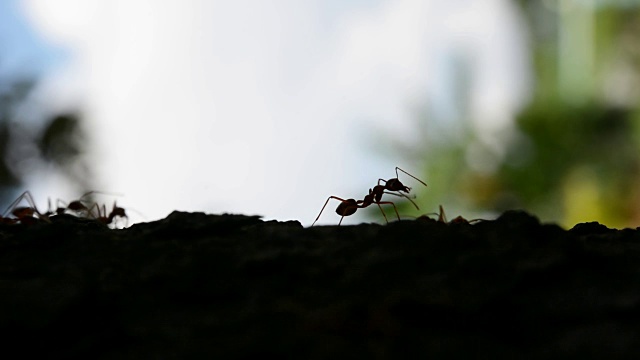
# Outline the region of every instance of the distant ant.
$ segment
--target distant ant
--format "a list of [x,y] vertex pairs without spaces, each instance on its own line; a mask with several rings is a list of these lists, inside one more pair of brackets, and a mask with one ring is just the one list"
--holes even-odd
[[90,213],[90,208],[94,207],[93,206],[93,205],[88,207],[85,203],[86,202],[84,199],[89,196],[95,193],[100,193],[102,192],[94,191],[89,191],[84,194],[77,200],[72,201],[67,205],[66,209],[69,210],[76,212],[83,212]]
[[[402,192],[409,193],[410,188],[401,183],[398,177],[398,170],[399,170],[412,177],[427,187],[427,184],[396,166],[396,178],[387,180],[379,179],[377,184],[373,189],[369,188],[369,194],[365,196],[363,200],[347,199],[347,200],[334,196],[329,197],[322,208],[318,216],[313,223],[312,226],[317,222],[323,211],[330,199],[335,199],[341,201],[336,209],[336,213],[342,216],[338,225],[340,225],[344,217],[352,215],[360,208],[365,208],[375,203],[380,209],[387,224],[388,220],[384,211],[380,204],[392,204],[399,221],[400,216],[394,203],[389,201],[382,201],[383,194],[388,194],[406,197],[418,209],[417,204]],[[396,191],[396,193],[387,191]],[[380,184],[384,181],[384,185]]]
[[[93,194],[120,195],[97,191],[89,191],[84,194],[78,199],[72,201],[65,206],[63,201],[59,200],[57,205],[56,214],[60,214],[64,213],[68,210],[77,213],[81,213],[87,216],[91,216],[91,209],[97,204],[88,205],[86,198]],[[63,206],[59,206],[62,202]]]
[[[1,222],[6,223],[15,223],[19,222],[25,224],[30,224],[34,223],[38,220],[42,220],[50,223],[50,221],[47,215],[39,212],[36,206],[30,191],[25,191],[11,204],[9,206],[1,216]],[[16,206],[23,200],[27,201],[29,206],[23,207]],[[12,214],[15,218],[15,219],[7,217]]]
[[[128,217],[124,209],[117,206],[115,200],[113,206],[111,213],[107,213],[106,206],[102,204],[102,209],[99,204],[95,202],[91,204],[85,199],[93,194],[122,195],[96,191],[90,191],[80,196],[79,199],[72,201],[68,204],[58,198],[57,203],[57,208],[53,211],[51,205],[51,201],[49,198],[49,209],[46,215],[61,215],[70,212],[71,214],[85,218],[92,219],[107,225],[111,224],[117,217],[125,218],[128,224]],[[94,209],[96,214],[94,214]]]
[[[439,212],[438,214],[432,213],[439,216],[438,217],[437,222],[439,222],[447,224],[470,224],[474,222],[477,222],[484,221],[484,219],[476,219],[468,220],[461,216],[458,216],[450,221],[447,221],[445,213],[443,208],[442,205],[439,205]],[[420,218],[425,218],[430,219],[428,216],[424,215]]]
[[67,204],[62,200],[57,198],[56,204],[56,208],[52,210],[52,205],[50,197],[48,199],[48,209],[45,214],[48,216],[55,216],[60,215],[67,214],[67,211],[71,211],[75,216],[79,213],[89,214],[89,208],[83,202],[85,197],[93,192],[88,192],[83,195],[77,200],[72,201]]
[[128,217],[124,209],[117,206],[115,200],[111,212],[107,215],[106,207],[103,203],[102,208],[102,212],[100,211],[100,207],[96,202],[89,210],[96,208],[97,215],[96,220],[107,225],[111,224],[115,219],[117,217],[125,218],[127,223],[125,224],[125,228],[128,224]]

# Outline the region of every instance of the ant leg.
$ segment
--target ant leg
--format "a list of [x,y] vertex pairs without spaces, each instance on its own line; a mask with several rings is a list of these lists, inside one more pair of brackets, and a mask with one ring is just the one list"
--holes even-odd
[[[25,191],[14,201],[6,211],[6,215],[1,216],[4,218],[11,214],[20,219],[32,218],[35,215],[38,219],[50,222],[49,218],[47,214],[42,214],[37,208],[33,197],[29,191]],[[23,207],[18,207],[18,206],[22,200],[26,200],[29,206]]]
[[[393,202],[386,201],[384,202],[377,202],[378,206],[380,206],[382,204],[391,204],[393,206],[399,221],[401,220],[399,214],[395,205]],[[385,218],[386,220],[386,215]]]
[[[100,205],[97,203],[95,203],[86,209],[86,211],[87,215],[92,218],[97,220],[103,217],[100,210]],[[97,214],[97,216],[94,216],[93,209],[94,211],[94,207]],[[104,212],[106,213],[106,209]]]
[[447,223],[446,217],[442,205],[439,205],[439,214],[438,221],[440,222]]
[[79,199],[80,200],[82,200],[87,197],[93,194],[107,195],[112,196],[124,196],[124,194],[118,193],[113,193],[101,191],[92,190],[94,191],[89,191],[82,195]]
[[410,198],[407,195],[403,194],[402,195],[406,198],[414,205],[417,210],[419,210],[419,208],[417,204]]
[[11,204],[3,214],[2,217],[6,217],[11,214],[11,213],[24,198],[37,214],[40,214],[35,205],[35,203],[32,196],[29,191],[25,191]]
[[[311,226],[315,226],[313,225],[317,222],[321,215],[324,209],[328,203],[330,199],[335,199],[343,202],[347,201],[345,200],[335,196],[330,196],[325,203],[321,210],[319,214]],[[340,223],[342,220],[341,218]]]
[[417,204],[407,195],[400,192],[394,193],[396,192],[385,192],[383,193],[388,194],[403,197],[407,199],[415,206],[418,211],[419,209],[419,208]]
[[[65,208],[62,208],[58,207],[57,209],[53,209],[52,206],[52,202],[50,197],[48,197],[47,200],[47,211],[43,214],[39,214],[44,218],[49,219],[49,217],[55,215],[59,215],[63,213]],[[58,200],[58,205],[61,200],[59,198]]]
[[398,178],[398,170],[402,171],[402,172],[418,181],[424,185],[425,186],[427,186],[427,184],[421,180],[405,171],[402,169],[398,167],[396,167],[396,174]]
[[385,220],[388,225],[388,220],[385,213],[380,204],[382,203],[376,203],[378,206],[382,214],[385,219]]
[[93,194],[109,195],[114,196],[123,196],[122,194],[116,193],[111,193],[99,191],[89,191],[85,193],[79,198],[69,203],[66,207],[66,209],[74,211],[88,211],[92,206],[86,206],[90,203],[85,199]]
[[59,213],[64,213],[64,209],[65,210],[68,208],[69,204],[62,200],[58,198],[56,202],[56,212]]
[[17,199],[12,202],[2,215],[3,218],[9,217],[8,216],[15,207],[24,197],[27,192],[26,190],[25,192],[20,195]]

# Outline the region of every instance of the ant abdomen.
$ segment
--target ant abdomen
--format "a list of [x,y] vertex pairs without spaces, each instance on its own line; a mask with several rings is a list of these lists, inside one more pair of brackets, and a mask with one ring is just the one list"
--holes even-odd
[[349,216],[355,213],[359,207],[355,199],[348,199],[340,203],[336,209],[336,213],[344,217],[345,216]]

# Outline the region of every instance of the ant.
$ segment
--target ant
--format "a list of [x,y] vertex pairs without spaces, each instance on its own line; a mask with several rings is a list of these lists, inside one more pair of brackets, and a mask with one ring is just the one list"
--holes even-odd
[[[95,204],[89,206],[86,198],[93,194],[104,194],[111,195],[113,194],[97,191],[89,191],[82,195],[78,200],[74,200],[69,203],[65,206],[63,201],[58,200],[58,206],[54,213],[59,215],[70,211],[76,214],[80,213],[86,216],[92,216],[91,211]],[[119,194],[115,194],[116,196],[121,195]],[[64,206],[60,206],[61,203]]]
[[103,203],[102,208],[102,213],[100,210],[100,206],[96,203],[92,204],[94,205],[89,208],[89,211],[95,207],[97,212],[96,220],[107,225],[111,224],[117,216],[118,217],[125,218],[127,223],[125,226],[125,228],[128,223],[128,217],[123,207],[117,207],[115,200],[113,206],[113,207],[111,212],[107,215],[106,207]]
[[[461,216],[458,216],[450,221],[447,221],[445,213],[443,208],[442,205],[439,205],[439,212],[438,214],[434,213],[431,214],[438,215],[437,223],[438,222],[448,224],[470,224],[474,222],[485,221],[482,219],[476,219],[468,220]],[[424,215],[419,218],[425,218],[430,219],[428,216]]]
[[[117,217],[125,218],[128,224],[128,217],[124,209],[117,206],[115,200],[113,206],[111,213],[107,213],[106,206],[102,204],[102,210],[98,203],[94,202],[90,204],[86,198],[93,194],[122,195],[120,194],[114,194],[97,191],[89,191],[81,196],[78,200],[72,201],[68,204],[58,198],[57,204],[57,208],[52,211],[51,202],[49,198],[49,209],[46,215],[60,215],[65,214],[68,212],[73,215],[98,221],[109,226]],[[94,209],[97,214],[96,216],[94,213]]]
[[77,200],[72,201],[66,206],[66,210],[70,210],[74,212],[80,212],[90,214],[90,209],[94,206],[87,207],[87,205],[85,205],[86,200],[83,200],[87,197],[95,193],[100,193],[102,192],[94,191],[89,191],[84,194]]
[[335,196],[330,196],[325,203],[320,212],[318,216],[313,223],[312,226],[317,222],[324,209],[328,203],[330,199],[335,199],[341,201],[341,202],[336,209],[336,213],[341,216],[341,218],[338,225],[340,225],[344,217],[347,216],[353,215],[358,209],[367,207],[374,203],[378,205],[385,219],[388,223],[387,217],[381,207],[381,204],[391,204],[394,208],[399,220],[400,220],[399,214],[395,205],[393,202],[385,201],[376,201],[376,194],[369,188],[369,194],[365,196],[363,200],[347,199],[346,200]]
[[[363,200],[347,199],[347,200],[334,196],[329,197],[322,208],[318,216],[315,220],[312,226],[316,223],[330,199],[335,199],[341,201],[336,209],[336,213],[342,216],[338,225],[340,225],[344,217],[352,215],[360,208],[365,208],[374,203],[378,205],[385,219],[388,224],[388,220],[380,204],[392,204],[396,213],[400,221],[400,216],[394,203],[389,201],[382,201],[383,194],[388,194],[406,197],[418,209],[417,204],[402,192],[409,193],[410,188],[401,183],[398,177],[398,170],[399,170],[412,177],[427,187],[427,184],[398,167],[396,167],[396,178],[387,180],[379,179],[377,184],[373,189],[369,188],[369,194],[365,196]],[[396,191],[396,193],[387,191]],[[380,184],[384,181],[384,185]]]
[[92,191],[84,194],[77,200],[72,201],[67,204],[61,199],[57,199],[56,204],[55,210],[52,209],[51,198],[48,199],[48,209],[45,214],[48,216],[60,215],[67,214],[67,211],[71,211],[74,215],[78,215],[80,213],[88,214],[90,210],[83,202],[85,201],[84,198],[94,192]]
[[[7,208],[0,218],[2,223],[16,224],[18,221],[24,224],[32,224],[39,220],[50,222],[48,215],[40,213],[37,208],[33,199],[33,197],[29,191],[25,191]],[[20,207],[16,206],[23,200],[26,200],[29,206],[24,206]],[[8,215],[12,215],[16,218],[9,218]]]

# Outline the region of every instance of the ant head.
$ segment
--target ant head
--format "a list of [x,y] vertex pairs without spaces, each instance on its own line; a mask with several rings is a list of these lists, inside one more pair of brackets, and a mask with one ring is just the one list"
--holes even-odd
[[116,216],[127,218],[128,216],[126,214],[124,209],[120,207],[116,207],[112,210],[112,214],[115,216]]
[[87,208],[81,201],[77,200],[76,201],[72,201],[72,202],[68,204],[67,209],[74,211],[88,210],[87,209]]
[[117,206],[115,200],[113,206],[111,213],[109,215],[109,222],[110,222],[116,217],[128,218],[124,208],[120,207]]
[[408,193],[411,189],[412,188],[408,187],[401,183],[399,179],[395,178],[391,179],[386,182],[386,188],[391,191],[402,191]]

